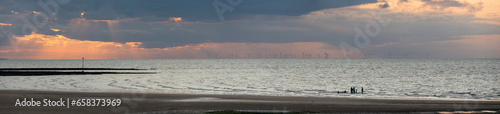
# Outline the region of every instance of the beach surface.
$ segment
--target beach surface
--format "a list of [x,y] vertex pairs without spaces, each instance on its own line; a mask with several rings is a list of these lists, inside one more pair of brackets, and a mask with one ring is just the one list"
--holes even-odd
[[[88,92],[68,92],[46,91],[10,90],[0,90],[0,112],[5,113],[132,113],[155,112],[189,111],[198,112],[202,112],[218,110],[257,110],[303,112],[392,112],[396,113],[403,112],[425,112],[456,111],[482,111],[486,110],[496,112],[500,111],[500,101],[484,100],[442,100],[420,99],[370,99],[348,98],[312,97],[263,96],[245,95],[213,95],[191,94],[169,94],[147,93],[136,93]],[[25,98],[39,100],[47,99],[56,100],[63,99],[66,105],[59,107],[48,107],[40,106],[34,107],[24,106],[15,106],[17,99],[22,100]],[[122,101],[120,106],[110,107],[112,106],[84,106],[80,107],[71,105],[71,101],[78,99],[119,99]]]

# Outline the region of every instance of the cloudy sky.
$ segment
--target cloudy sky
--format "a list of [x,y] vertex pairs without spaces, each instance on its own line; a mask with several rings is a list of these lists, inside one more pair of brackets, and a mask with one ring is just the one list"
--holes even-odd
[[210,58],[325,58],[325,52],[329,58],[403,58],[407,57],[412,58],[453,58],[500,58],[500,6],[500,1],[496,0],[334,0],[192,0],[151,0],[145,1],[133,0],[0,0],[0,58],[17,59],[79,59],[83,56],[87,59],[177,59]]

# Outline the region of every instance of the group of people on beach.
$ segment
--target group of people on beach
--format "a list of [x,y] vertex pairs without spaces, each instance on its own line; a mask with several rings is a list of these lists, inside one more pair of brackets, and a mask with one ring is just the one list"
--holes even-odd
[[[353,93],[358,93],[358,91],[355,87],[351,87],[350,92]],[[361,87],[361,93],[364,93],[364,89],[365,88]]]
[[[351,87],[350,90],[350,92],[351,94],[358,93],[358,91],[355,87]],[[347,90],[342,91],[344,92],[338,91],[336,92],[338,93],[347,93]],[[361,88],[361,92],[363,95],[364,91],[364,89],[362,86]]]

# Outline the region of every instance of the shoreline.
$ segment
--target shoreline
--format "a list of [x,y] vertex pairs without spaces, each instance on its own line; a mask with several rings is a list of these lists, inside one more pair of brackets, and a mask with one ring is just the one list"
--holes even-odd
[[[217,95],[250,96],[259,96],[280,97],[304,97],[325,98],[337,98],[358,99],[362,99],[383,100],[424,100],[445,101],[496,101],[500,102],[500,99],[478,99],[456,98],[434,97],[429,97],[407,96],[331,96],[325,95],[327,96],[321,95],[293,95],[287,94],[287,95],[265,94],[232,94],[210,93],[196,93],[174,92],[168,93],[164,92],[144,91],[131,91],[109,90],[101,90],[97,91],[93,90],[95,91],[86,91],[83,93],[134,93],[155,94],[166,94],[185,95],[183,94],[190,95]],[[0,93],[2,91],[24,91],[45,92],[67,92],[76,93],[83,92],[80,90],[45,90],[25,89],[0,89]],[[349,93],[339,93],[342,94],[351,94]]]
[[[114,109],[127,109],[126,112],[155,112],[179,110],[194,110],[198,111],[202,110],[206,111],[213,110],[274,110],[297,111],[326,112],[427,112],[450,111],[478,111],[485,110],[500,111],[500,101],[479,101],[457,100],[450,101],[446,100],[429,100],[401,99],[376,99],[354,98],[309,97],[289,96],[268,96],[246,95],[218,95],[196,94],[175,94],[124,92],[71,92],[49,91],[23,90],[0,90],[0,112],[15,113],[37,113],[41,112],[48,113],[91,113],[95,112],[100,113],[113,113],[118,111]],[[23,99],[21,98],[50,99],[57,99],[61,98],[65,99],[98,98],[117,98],[123,100],[124,105],[117,107],[72,107],[68,108],[64,107],[18,107],[14,106],[16,99]]]

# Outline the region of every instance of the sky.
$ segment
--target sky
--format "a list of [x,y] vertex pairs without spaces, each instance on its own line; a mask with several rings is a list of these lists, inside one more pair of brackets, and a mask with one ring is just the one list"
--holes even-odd
[[146,1],[132,0],[0,0],[0,58],[37,60],[68,59],[130,59],[195,59],[236,58],[240,59],[253,58],[340,58],[500,58],[500,1],[496,0],[333,0],[168,0],[150,0]]

